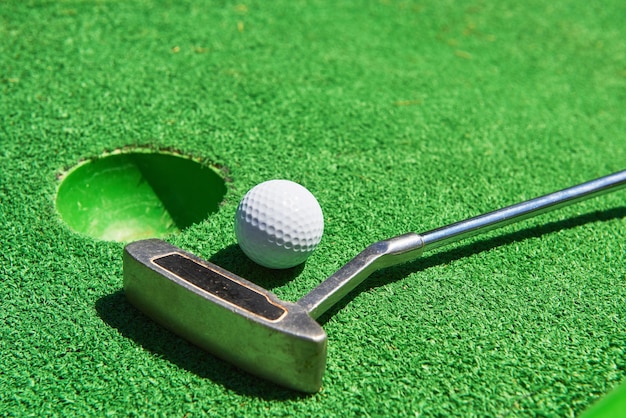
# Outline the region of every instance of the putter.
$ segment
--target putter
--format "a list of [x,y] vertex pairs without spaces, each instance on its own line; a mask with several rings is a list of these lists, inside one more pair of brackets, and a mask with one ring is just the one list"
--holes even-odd
[[273,293],[211,263],[158,239],[149,239],[131,243],[125,246],[123,264],[125,294],[132,304],[162,325],[216,356],[225,360],[250,373],[295,390],[311,393],[317,392],[321,386],[326,363],[327,334],[315,320],[375,271],[413,260],[424,252],[472,236],[621,188],[626,186],[626,170],[595,180],[420,234],[409,233],[372,244],[296,303],[281,301]]

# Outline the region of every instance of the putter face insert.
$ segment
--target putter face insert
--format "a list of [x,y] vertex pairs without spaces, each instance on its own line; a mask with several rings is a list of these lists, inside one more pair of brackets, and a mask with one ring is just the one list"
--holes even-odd
[[324,371],[326,358],[326,333],[299,305],[281,301],[271,293],[214,265],[161,240],[151,239],[132,243],[126,246],[124,253],[124,287],[127,298],[142,311],[169,329],[215,355],[251,373],[287,387],[306,392],[314,392],[319,389]]
[[163,241],[155,239],[139,241],[127,245],[124,251],[124,287],[127,297],[134,305],[161,324],[209,352],[253,374],[290,388],[305,392],[317,392],[321,386],[325,367],[327,335],[315,320],[375,271],[413,260],[424,252],[472,236],[624,187],[626,183],[626,170],[611,175],[420,234],[410,233],[372,244],[296,303],[281,301],[272,293],[248,281]]

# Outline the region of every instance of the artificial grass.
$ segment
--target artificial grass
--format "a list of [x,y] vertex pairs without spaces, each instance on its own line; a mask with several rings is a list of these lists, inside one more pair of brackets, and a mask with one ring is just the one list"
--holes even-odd
[[[239,372],[162,329],[130,306],[122,295],[121,243],[99,241],[70,231],[53,207],[59,174],[81,161],[125,146],[173,149],[222,167],[230,179],[225,200],[217,213],[167,240],[253,280],[287,300],[296,300],[371,242],[410,231],[421,231],[626,168],[624,5],[612,0],[599,6],[570,1],[542,2],[231,2],[105,1],[8,2],[0,3],[0,304],[0,413],[8,415],[372,415],[577,415],[625,378],[625,192],[616,193],[441,250],[413,263],[378,273],[321,319],[329,338],[328,366],[321,393],[310,396],[295,394]],[[303,267],[278,273],[256,267],[237,249],[231,223],[238,200],[252,185],[271,178],[287,178],[302,183],[316,195],[326,215],[326,233],[319,248]]]

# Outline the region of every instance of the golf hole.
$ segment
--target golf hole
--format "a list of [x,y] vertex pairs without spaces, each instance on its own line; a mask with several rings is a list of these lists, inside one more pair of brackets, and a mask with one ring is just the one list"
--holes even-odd
[[56,208],[62,219],[73,230],[100,240],[126,242],[148,238],[161,238],[178,232],[205,219],[217,211],[226,193],[225,181],[216,169],[183,156],[171,153],[134,151],[113,153],[81,163],[63,175],[56,195]]

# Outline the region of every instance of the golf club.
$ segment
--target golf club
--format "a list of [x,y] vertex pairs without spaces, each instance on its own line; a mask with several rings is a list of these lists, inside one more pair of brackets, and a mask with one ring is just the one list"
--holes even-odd
[[128,244],[124,251],[124,287],[127,298],[138,308],[162,325],[209,352],[248,372],[292,389],[313,393],[320,389],[325,368],[327,335],[315,320],[375,271],[413,260],[426,251],[593,197],[626,187],[626,169],[595,180],[420,234],[410,233],[371,244],[348,263],[295,303],[281,301],[272,293],[207,261],[158,239],[143,240]]

